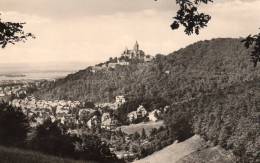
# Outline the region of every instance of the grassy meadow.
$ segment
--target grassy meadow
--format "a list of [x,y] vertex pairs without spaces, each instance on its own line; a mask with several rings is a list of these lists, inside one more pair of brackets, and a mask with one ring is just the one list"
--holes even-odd
[[156,122],[145,122],[137,124],[133,124],[125,126],[122,126],[118,127],[122,129],[121,130],[125,133],[130,134],[134,134],[136,132],[141,133],[143,128],[144,130],[145,128],[146,134],[150,135],[149,134],[153,128],[157,128],[157,129],[161,127],[162,126],[164,126],[163,121],[158,121]]
[[90,161],[80,161],[62,158],[57,157],[53,156],[46,155],[36,152],[30,151],[14,148],[9,148],[0,146],[0,162],[3,163],[96,163],[98,162]]

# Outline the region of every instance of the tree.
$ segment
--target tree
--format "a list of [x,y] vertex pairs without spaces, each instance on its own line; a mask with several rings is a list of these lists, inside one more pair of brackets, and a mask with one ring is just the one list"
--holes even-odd
[[94,135],[84,135],[77,143],[77,154],[79,155],[78,158],[86,160],[96,160],[101,162],[105,162],[112,163],[120,162],[113,153],[110,152],[109,146],[106,142],[102,141],[98,136]]
[[8,43],[15,44],[17,42],[23,41],[27,40],[28,37],[35,38],[35,36],[34,35],[30,33],[26,33],[23,31],[23,27],[25,23],[19,23],[21,22],[16,23],[12,22],[3,22],[0,17],[0,46],[2,46],[2,48],[5,48]]
[[7,146],[23,146],[27,137],[27,133],[28,133],[30,129],[29,125],[29,121],[26,116],[20,110],[9,105],[5,103],[1,103],[3,104],[0,104],[0,144]]
[[157,128],[153,128],[150,132],[150,137],[154,137],[152,136],[156,135],[157,131]]
[[168,116],[165,120],[165,124],[166,123],[170,130],[170,134],[173,138],[174,139],[179,141],[183,141],[193,136],[192,122],[192,118],[190,114],[186,112],[185,112],[180,111],[176,112],[169,117]]
[[247,38],[241,41],[244,42],[246,48],[248,48],[252,47],[253,49],[252,54],[251,52],[251,57],[253,64],[254,62],[254,67],[256,67],[258,62],[260,62],[260,33],[257,34],[252,36],[252,35],[247,36]]
[[146,139],[147,137],[146,133],[143,127],[142,131],[141,136],[142,139]]
[[38,126],[36,130],[36,134],[34,138],[32,139],[31,143],[32,148],[39,151],[49,154],[59,156],[73,157],[74,155],[74,143],[76,139],[72,137],[67,134],[66,133],[65,129],[60,126],[59,122],[55,121],[56,122],[53,122],[49,119],[47,119],[43,124]]
[[133,140],[138,140],[140,138],[140,134],[137,132],[136,131],[133,135]]
[[95,106],[94,102],[90,101],[87,100],[85,103],[85,107],[88,108],[95,108]]
[[174,18],[174,22],[170,25],[173,30],[178,29],[180,25],[184,26],[185,28],[184,32],[189,35],[193,34],[194,32],[198,35],[201,28],[202,28],[206,27],[211,18],[211,16],[203,13],[200,13],[198,10],[199,5],[203,4],[201,3],[208,4],[209,2],[213,2],[213,0],[176,0],[176,4],[178,5],[179,9],[177,12],[177,14]]

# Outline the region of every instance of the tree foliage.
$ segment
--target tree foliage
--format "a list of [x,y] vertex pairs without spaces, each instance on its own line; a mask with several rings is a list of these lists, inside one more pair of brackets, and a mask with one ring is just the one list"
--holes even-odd
[[167,114],[166,116],[171,116],[165,118],[166,122],[166,123],[169,127],[170,131],[170,135],[174,138],[173,139],[180,141],[183,141],[193,136],[192,121],[192,117],[189,113],[180,111],[178,111],[171,114]]
[[254,67],[256,67],[258,62],[260,62],[260,33],[253,35],[246,36],[248,37],[241,42],[244,42],[246,48],[248,48],[252,47],[253,49],[251,55],[252,62],[254,63]]
[[31,143],[33,149],[49,154],[59,156],[64,156],[68,157],[73,155],[74,151],[74,144],[73,144],[75,140],[73,138],[66,134],[66,131],[62,129],[58,122],[53,122],[52,123],[50,119],[47,119],[42,125],[38,126],[36,130],[36,134]]
[[109,146],[107,142],[101,140],[101,138],[95,135],[83,135],[80,139],[76,144],[77,148],[76,153],[77,151],[78,158],[86,160],[96,160],[96,161],[112,163],[121,162],[116,158],[115,154],[111,153]]
[[25,23],[17,22],[5,22],[0,19],[0,46],[3,48],[5,48],[7,44],[15,44],[17,42],[28,40],[26,39],[30,37],[32,38],[36,38],[35,37],[32,33],[28,33],[24,32],[23,28]]
[[184,32],[189,35],[193,34],[194,33],[198,35],[200,30],[201,29],[207,26],[207,25],[211,18],[211,16],[207,14],[199,12],[198,9],[199,5],[203,4],[201,3],[208,4],[209,2],[213,2],[213,0],[176,0],[176,4],[178,5],[179,9],[177,12],[177,14],[174,18],[174,22],[172,23],[171,27],[173,30],[178,29],[181,24],[185,29]]
[[4,104],[0,104],[0,143],[1,145],[10,146],[23,146],[27,137],[27,133],[28,133],[30,128],[29,126],[29,122],[26,116],[18,109],[11,106],[7,104],[3,103]]
[[64,126],[58,121],[53,122],[48,118],[44,123],[38,126],[36,130],[36,134],[35,135],[31,142],[31,148],[35,150],[40,151],[44,153],[56,156],[68,157],[70,158],[84,160],[93,160],[103,162],[114,162],[112,163],[120,162],[115,156],[115,155],[110,152],[108,144],[100,139],[98,136],[92,135],[83,135],[79,137],[73,136],[68,134]]

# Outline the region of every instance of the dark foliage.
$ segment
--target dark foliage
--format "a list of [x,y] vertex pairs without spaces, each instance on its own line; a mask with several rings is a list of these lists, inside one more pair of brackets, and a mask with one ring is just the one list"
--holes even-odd
[[96,160],[96,161],[112,163],[120,162],[122,161],[118,160],[114,154],[110,152],[109,146],[105,141],[101,141],[101,138],[95,135],[84,135],[76,144],[76,154],[78,158],[85,160]]
[[257,34],[252,36],[253,35],[250,35],[245,39],[241,41],[244,42],[245,47],[248,48],[252,47],[253,49],[251,55],[252,62],[254,63],[254,67],[256,67],[258,62],[260,62],[260,33]]
[[95,104],[94,103],[90,101],[86,101],[84,106],[87,108],[94,108],[95,106]]
[[141,139],[146,139],[147,137],[146,132],[143,127],[141,134]]
[[35,150],[48,154],[56,156],[84,160],[93,160],[93,161],[113,163],[120,162],[115,156],[115,155],[110,152],[109,147],[107,143],[102,141],[98,136],[92,135],[86,135],[81,137],[77,137],[69,135],[66,131],[62,124],[57,121],[53,122],[49,119],[41,125],[37,127],[35,137],[32,139],[30,147]]
[[178,9],[177,14],[174,18],[174,22],[172,23],[171,27],[173,30],[178,29],[181,24],[185,29],[184,32],[189,35],[194,34],[192,33],[199,34],[200,29],[206,27],[208,23],[211,18],[209,15],[202,13],[201,14],[198,10],[198,6],[202,3],[204,3],[206,4],[210,2],[213,2],[213,0],[176,0],[176,3],[179,7],[179,11]]
[[42,125],[38,126],[36,130],[36,134],[31,143],[33,149],[44,153],[53,155],[58,156],[69,157],[73,156],[74,152],[74,144],[73,144],[76,140],[76,138],[74,138],[66,134],[66,132],[61,126],[60,127],[58,122],[53,122],[52,123],[50,119],[47,119]]
[[[178,111],[171,109],[170,110],[171,113],[168,112],[165,116],[168,116],[164,118],[166,120],[165,123],[168,127],[170,132],[170,135],[174,140],[183,141],[193,136],[192,120],[192,116],[188,113],[186,112]],[[169,116],[171,117],[168,117]]]
[[0,153],[1,163],[99,163],[96,161],[76,160],[70,159],[66,159],[61,157],[57,157],[48,155],[45,155],[41,153],[33,151],[22,149],[12,148],[8,147],[4,147],[0,146]]
[[233,151],[236,156],[247,162],[254,163],[260,157],[256,151],[259,151],[259,143],[257,140],[259,136],[259,117],[257,113],[259,110],[260,102],[258,96],[260,95],[259,86],[255,83],[259,82],[259,78],[254,81],[241,83],[226,88],[220,91],[215,91],[208,95],[204,94],[198,98],[181,103],[171,105],[172,109],[165,115],[165,119],[170,129],[173,124],[177,124],[173,117],[180,112],[185,116],[191,114],[192,125],[192,129],[194,133],[198,134],[217,145],[221,145],[225,149]]
[[21,23],[7,22],[3,22],[0,18],[0,46],[1,44],[2,48],[5,48],[8,43],[15,44],[16,42],[25,41],[28,37],[35,38],[33,34],[29,33],[25,33],[23,30],[23,27],[25,23]]
[[29,122],[27,118],[20,110],[9,105],[5,103],[1,103],[0,106],[0,144],[6,146],[15,146],[22,147],[26,144],[25,143],[27,137],[27,133],[30,131]]
[[[141,136],[136,140],[140,141],[147,140],[147,142],[138,146],[134,146],[134,150],[137,154],[138,152],[139,159],[147,156],[150,155],[155,152],[160,150],[165,147],[172,144],[174,140],[170,134],[170,132],[168,128],[162,127],[161,128],[152,130],[149,137],[148,135],[147,137],[146,133],[144,137],[144,132],[143,130]],[[133,144],[132,142],[131,144]],[[132,145],[131,146],[132,148]]]

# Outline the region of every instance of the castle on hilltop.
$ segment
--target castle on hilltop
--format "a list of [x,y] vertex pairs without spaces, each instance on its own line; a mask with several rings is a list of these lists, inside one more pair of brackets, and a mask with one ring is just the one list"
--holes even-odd
[[139,49],[139,45],[137,41],[136,42],[132,50],[128,50],[128,48],[126,48],[122,54],[122,56],[128,57],[130,59],[135,59],[133,58],[142,59],[146,56],[145,55],[144,51]]
[[139,48],[139,45],[137,41],[136,42],[132,50],[130,50],[127,48],[124,50],[120,57],[116,57],[114,58],[110,57],[108,61],[103,63],[97,64],[94,69],[96,69],[92,71],[95,71],[101,69],[112,68],[116,68],[117,65],[126,66],[127,66],[133,63],[141,63],[148,62],[152,61],[154,57],[150,56],[151,55],[146,55],[144,51]]

